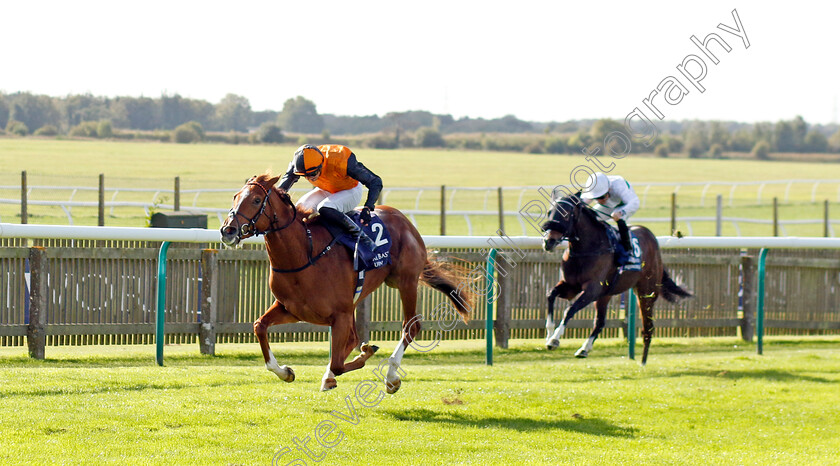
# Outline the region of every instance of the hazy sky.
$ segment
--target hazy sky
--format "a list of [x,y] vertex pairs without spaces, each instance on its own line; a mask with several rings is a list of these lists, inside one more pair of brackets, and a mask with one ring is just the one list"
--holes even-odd
[[[531,121],[560,121],[583,118],[624,118],[669,75],[681,79],[689,91],[677,105],[666,104],[660,94],[657,107],[667,119],[714,119],[744,121],[775,121],[801,115],[810,123],[837,122],[840,96],[840,7],[837,2],[804,0],[779,2],[709,1],[698,2],[426,1],[421,2],[247,1],[91,1],[31,2],[2,0],[0,91],[24,91],[55,96],[82,93],[158,97],[164,92],[216,103],[229,92],[248,98],[254,110],[281,110],[284,101],[299,94],[315,102],[320,112],[344,115],[381,115],[390,111],[424,110],[461,116],[493,118],[509,114]],[[707,65],[703,93],[690,85],[676,67],[691,53],[702,57]],[[714,31],[732,48],[728,54],[716,43],[709,46],[720,62],[714,65],[690,40],[692,34],[703,40]],[[735,28],[732,10],[736,8],[750,48],[737,36],[717,28],[720,23]],[[699,72],[699,65],[688,65],[689,72]]]

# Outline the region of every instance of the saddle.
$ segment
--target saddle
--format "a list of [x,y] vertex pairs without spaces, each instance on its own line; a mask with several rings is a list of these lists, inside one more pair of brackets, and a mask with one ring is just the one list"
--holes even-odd
[[354,211],[347,214],[349,218],[361,228],[374,242],[376,246],[374,250],[369,250],[359,243],[358,248],[355,240],[341,228],[326,221],[322,223],[337,242],[348,248],[354,255],[354,268],[357,272],[370,270],[382,267],[391,263],[390,250],[391,240],[389,231],[378,215],[371,211],[371,220],[367,226],[363,226],[359,220],[360,212]]
[[382,267],[391,263],[390,249],[391,243],[390,233],[384,223],[375,212],[371,212],[371,220],[367,226],[362,225],[360,221],[360,212],[354,211],[346,214],[355,223],[373,240],[376,247],[372,251],[366,248],[343,229],[328,222],[322,223],[333,237],[335,242],[342,244],[350,250],[353,255],[353,266],[356,273],[356,283],[352,302],[357,303],[362,291],[367,271]]
[[641,248],[639,244],[639,240],[630,231],[630,240],[632,247],[628,252],[621,243],[620,234],[616,228],[604,222],[609,240],[611,246],[615,252],[615,263],[620,267],[620,271],[641,270]]

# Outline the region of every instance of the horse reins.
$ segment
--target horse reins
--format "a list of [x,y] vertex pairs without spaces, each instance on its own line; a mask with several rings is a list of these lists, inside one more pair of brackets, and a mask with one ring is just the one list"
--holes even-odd
[[332,247],[337,241],[337,237],[334,237],[330,243],[316,256],[312,256],[314,245],[311,233],[309,226],[303,225],[307,234],[308,242],[308,251],[307,255],[309,258],[308,262],[303,266],[291,269],[280,269],[272,266],[271,270],[277,273],[292,273],[301,271],[315,264],[315,262],[325,255],[330,251]]
[[[260,184],[255,182],[248,182],[245,186],[257,186],[262,189],[265,195],[261,206],[259,210],[253,217],[249,219],[237,211],[231,209],[229,215],[239,225],[238,232],[239,237],[250,233],[254,236],[260,236],[269,233],[283,230],[295,223],[297,216],[297,210],[289,197],[278,194],[282,202],[290,206],[293,213],[291,220],[284,225],[279,227],[270,227],[277,222],[277,218],[276,213],[267,230],[260,230],[256,229],[256,223],[261,216],[265,214],[265,209],[268,204],[270,195],[273,190],[268,190]],[[312,257],[314,246],[311,232],[308,226],[302,223],[307,235],[308,241],[308,262],[304,265],[300,267],[289,269],[282,269],[271,267],[272,271],[279,273],[294,273],[305,269],[311,266],[328,252],[337,241],[336,237],[316,256]],[[249,222],[241,226],[236,216],[241,216]]]
[[[274,228],[270,227],[277,222],[277,218],[275,214],[269,225],[269,229],[261,231],[256,228],[256,223],[264,213],[267,205],[268,205],[271,192],[257,182],[249,181],[245,186],[256,186],[263,190],[264,195],[262,203],[259,210],[254,216],[249,219],[242,214],[232,208],[229,212],[229,218],[232,218],[239,225],[238,232],[239,238],[242,239],[243,235],[252,234],[255,236],[260,236],[271,232],[283,230],[291,225],[296,219],[297,211],[293,208],[294,214],[291,220],[286,224],[280,227]],[[241,216],[248,222],[244,225],[239,222],[237,216]],[[282,201],[287,202],[291,205],[291,200],[286,201],[281,195],[280,197]]]
[[[582,203],[573,204],[572,202],[567,199],[562,199],[556,202],[558,205],[564,203],[570,206],[571,210],[569,214],[570,218],[570,227],[569,231],[564,233],[560,240],[567,239],[571,242],[575,240],[579,241],[580,239],[576,234],[576,225],[578,220],[574,214],[576,206],[583,204],[583,208],[589,209],[597,215],[599,212],[591,208],[588,204]],[[569,252],[570,256],[582,257],[595,256],[614,253],[615,251],[612,247],[608,246],[607,249],[601,249],[591,252],[573,252],[570,248]]]

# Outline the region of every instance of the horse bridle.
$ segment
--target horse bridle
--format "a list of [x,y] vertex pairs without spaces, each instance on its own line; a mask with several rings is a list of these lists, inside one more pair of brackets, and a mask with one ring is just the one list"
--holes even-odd
[[[557,200],[556,205],[566,204],[572,208],[569,214],[569,229],[561,236],[560,240],[567,239],[571,241],[579,241],[580,239],[576,234],[577,219],[575,214],[575,210],[578,206],[589,209],[597,214],[598,212],[593,209],[588,205],[584,203],[581,205],[581,203],[574,204],[568,198]],[[591,252],[570,252],[570,255],[581,257],[588,256],[595,256],[614,252],[611,246],[606,249],[601,249]]]
[[[291,220],[284,225],[279,227],[272,227],[278,220],[275,212],[274,218],[269,224],[269,228],[265,230],[260,230],[256,229],[256,223],[265,212],[269,197],[272,191],[268,190],[260,184],[250,180],[245,186],[257,186],[261,188],[265,194],[259,211],[250,219],[232,208],[229,213],[229,217],[235,221],[238,227],[237,229],[239,238],[243,240],[243,235],[252,234],[255,236],[266,235],[267,233],[281,231],[294,224],[297,217],[297,210],[288,195],[278,194],[281,200],[290,207],[293,213]],[[314,246],[311,231],[307,225],[303,224],[308,238],[308,251],[307,255],[308,259],[307,263],[300,267],[288,269],[280,269],[272,266],[271,270],[277,273],[294,273],[305,269],[315,264],[318,260],[329,252],[334,244],[338,241],[338,237],[334,237],[330,243],[316,256],[312,256]],[[237,215],[245,218],[248,222],[243,225],[238,222]]]
[[[283,226],[274,228],[272,227],[278,220],[276,214],[269,224],[269,228],[265,230],[258,230],[255,225],[265,213],[265,210],[269,202],[270,195],[273,190],[268,190],[258,182],[248,181],[245,186],[257,186],[263,191],[264,195],[260,208],[255,215],[249,218],[239,212],[233,208],[230,209],[228,217],[234,221],[237,227],[237,233],[239,240],[244,239],[245,236],[250,234],[256,236],[264,235],[271,232],[283,230],[291,225],[296,220],[297,212],[290,200],[287,196],[278,195],[282,201],[292,207],[293,215],[290,221]],[[244,224],[240,223],[238,217],[240,216],[248,222]]]
[[576,223],[575,210],[577,205],[573,204],[569,199],[563,199],[557,200],[556,204],[558,209],[560,204],[568,204],[571,208],[569,215],[569,227],[568,231],[564,232],[560,239],[578,239],[574,235]]

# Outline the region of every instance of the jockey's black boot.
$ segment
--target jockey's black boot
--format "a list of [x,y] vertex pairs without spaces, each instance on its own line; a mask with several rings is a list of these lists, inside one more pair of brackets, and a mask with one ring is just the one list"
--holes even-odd
[[632,255],[632,247],[630,242],[629,231],[628,227],[623,219],[619,219],[617,222],[621,243],[624,248],[628,253]]
[[328,207],[321,207],[319,210],[319,214],[325,219],[331,223],[340,227],[352,236],[351,237],[358,241],[365,247],[372,251],[375,247],[374,242],[361,230],[359,226],[355,223],[345,214],[335,209]]

